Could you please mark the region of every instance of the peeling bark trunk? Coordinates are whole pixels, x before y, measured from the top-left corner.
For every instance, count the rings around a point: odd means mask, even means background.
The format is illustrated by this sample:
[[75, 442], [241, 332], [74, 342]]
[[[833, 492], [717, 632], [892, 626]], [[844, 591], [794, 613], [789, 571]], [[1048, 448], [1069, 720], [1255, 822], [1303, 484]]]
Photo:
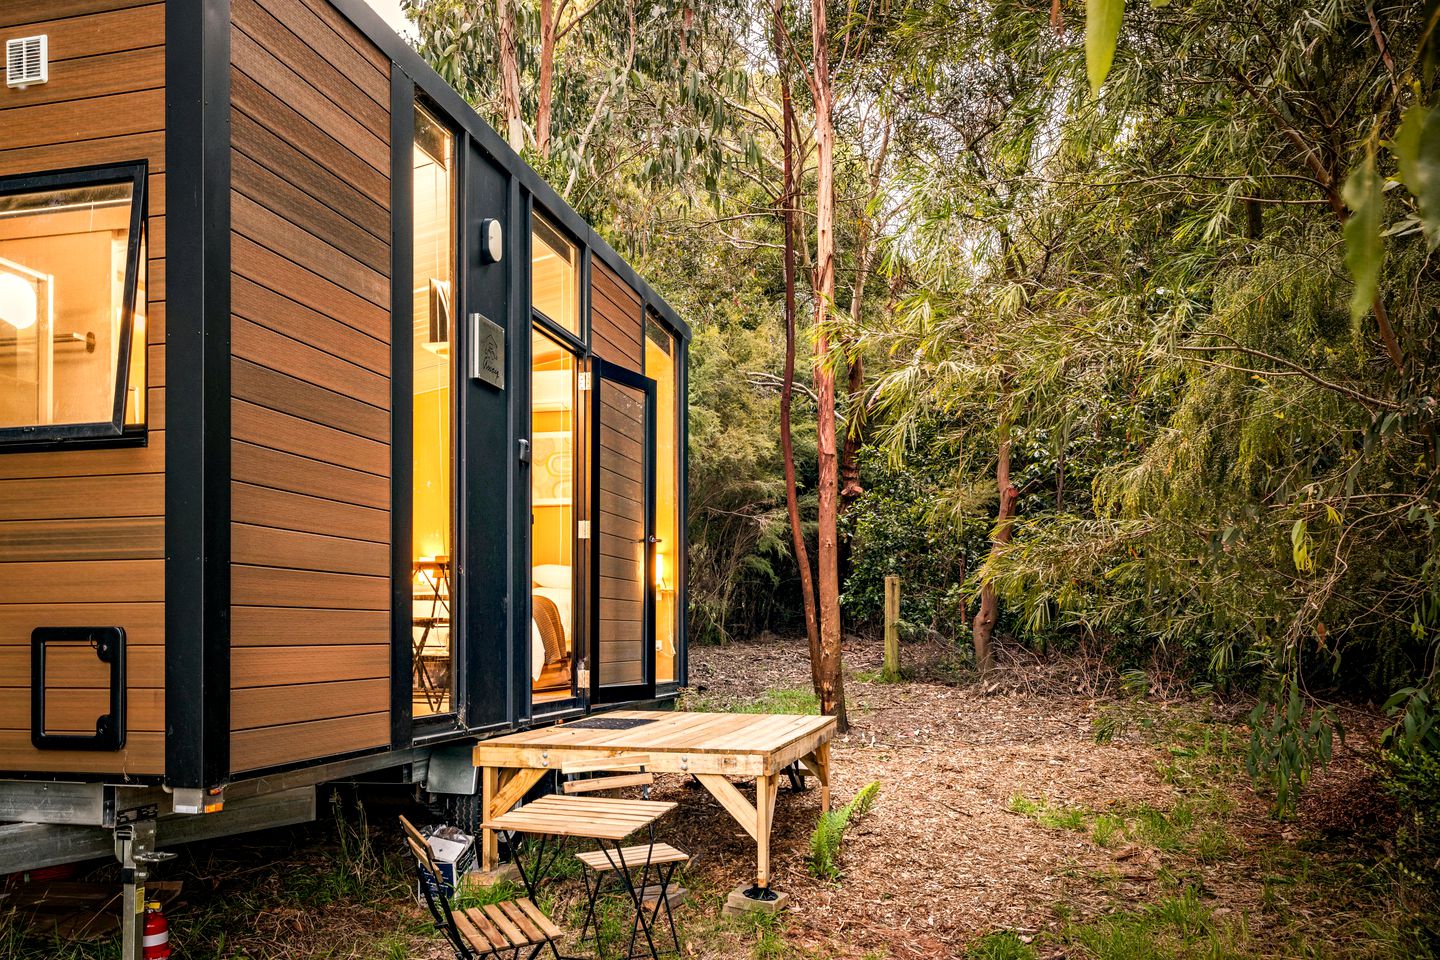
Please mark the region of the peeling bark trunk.
[[548, 158], [550, 154], [551, 119], [553, 110], [553, 82], [555, 53], [557, 44], [558, 20], [553, 0], [540, 0], [541, 45], [538, 84], [538, 103], [535, 128], [536, 149], [542, 158]]
[[508, 0], [497, 0], [502, 111], [505, 119], [508, 143], [512, 149], [518, 153], [524, 149], [524, 124], [521, 111], [515, 24]]
[[791, 421], [793, 404], [796, 346], [796, 203], [798, 199], [794, 171], [793, 104], [784, 47], [783, 0], [776, 0], [773, 9], [775, 25], [775, 49], [781, 88], [783, 135], [783, 183], [780, 200], [783, 221], [784, 241], [783, 255], [785, 296], [784, 309], [785, 339], [784, 367], [780, 403], [780, 434], [788, 515], [796, 564], [799, 572], [803, 607], [812, 669], [812, 681], [818, 692], [820, 685], [820, 643], [812, 569], [800, 515]]
[[[1010, 480], [1011, 454], [1011, 442], [1008, 427], [1003, 427], [997, 457], [996, 478], [999, 495], [999, 504], [996, 523], [991, 536], [991, 556], [1010, 541], [1017, 493]], [[993, 630], [998, 617], [998, 597], [992, 583], [982, 583], [980, 606], [973, 624], [973, 639], [977, 668], [983, 677], [994, 668], [993, 642]]]
[[837, 534], [838, 506], [838, 461], [836, 447], [836, 379], [829, 365], [831, 346], [824, 328], [835, 291], [834, 197], [835, 193], [833, 99], [829, 64], [828, 33], [825, 0], [811, 0], [813, 57], [810, 84], [814, 104], [817, 154], [816, 263], [814, 274], [816, 343], [815, 348], [815, 383], [818, 410], [817, 423], [818, 494], [817, 595], [820, 633], [820, 683], [817, 692], [823, 713], [836, 717], [839, 730], [849, 729], [844, 696], [839, 599]]

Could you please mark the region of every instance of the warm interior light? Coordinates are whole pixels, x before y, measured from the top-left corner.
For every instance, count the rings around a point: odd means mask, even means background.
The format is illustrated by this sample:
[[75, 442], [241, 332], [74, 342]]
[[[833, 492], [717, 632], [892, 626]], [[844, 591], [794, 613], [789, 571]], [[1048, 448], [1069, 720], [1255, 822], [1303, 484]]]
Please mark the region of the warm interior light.
[[35, 325], [38, 315], [38, 292], [34, 283], [20, 276], [10, 273], [0, 273], [0, 318], [17, 330], [27, 330]]
[[666, 589], [666, 555], [657, 551], [655, 555], [655, 582], [658, 589]]

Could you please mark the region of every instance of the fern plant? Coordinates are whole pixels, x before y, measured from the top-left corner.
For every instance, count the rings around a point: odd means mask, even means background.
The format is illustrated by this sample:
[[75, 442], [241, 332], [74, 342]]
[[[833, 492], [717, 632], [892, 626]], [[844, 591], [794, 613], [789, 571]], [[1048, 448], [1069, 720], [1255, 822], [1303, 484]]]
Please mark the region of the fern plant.
[[852, 822], [866, 815], [872, 807], [878, 794], [880, 783], [873, 780], [860, 790], [850, 802], [836, 810], [828, 811], [822, 815], [811, 839], [810, 873], [819, 879], [832, 881], [840, 879], [841, 873], [838, 862], [839, 853], [845, 833]]

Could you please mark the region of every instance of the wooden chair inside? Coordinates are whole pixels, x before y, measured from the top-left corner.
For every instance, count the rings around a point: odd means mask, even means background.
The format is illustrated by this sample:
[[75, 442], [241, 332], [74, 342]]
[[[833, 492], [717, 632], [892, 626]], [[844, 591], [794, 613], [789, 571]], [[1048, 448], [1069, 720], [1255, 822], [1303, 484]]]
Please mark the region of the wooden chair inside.
[[403, 815], [400, 820], [409, 847], [416, 858], [420, 889], [437, 928], [445, 935], [459, 960], [478, 960], [491, 957], [519, 960], [522, 956], [532, 960], [548, 945], [557, 959], [560, 955], [556, 943], [562, 932], [527, 896], [476, 908], [453, 908], [429, 840]]

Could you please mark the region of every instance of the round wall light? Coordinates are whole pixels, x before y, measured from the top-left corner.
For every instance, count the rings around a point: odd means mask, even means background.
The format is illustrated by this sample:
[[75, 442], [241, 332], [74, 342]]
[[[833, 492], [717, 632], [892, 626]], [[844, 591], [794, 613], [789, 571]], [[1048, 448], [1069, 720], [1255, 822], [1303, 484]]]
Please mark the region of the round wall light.
[[501, 261], [503, 257], [503, 231], [500, 222], [496, 219], [482, 219], [480, 225], [480, 247], [482, 263], [496, 263]]

